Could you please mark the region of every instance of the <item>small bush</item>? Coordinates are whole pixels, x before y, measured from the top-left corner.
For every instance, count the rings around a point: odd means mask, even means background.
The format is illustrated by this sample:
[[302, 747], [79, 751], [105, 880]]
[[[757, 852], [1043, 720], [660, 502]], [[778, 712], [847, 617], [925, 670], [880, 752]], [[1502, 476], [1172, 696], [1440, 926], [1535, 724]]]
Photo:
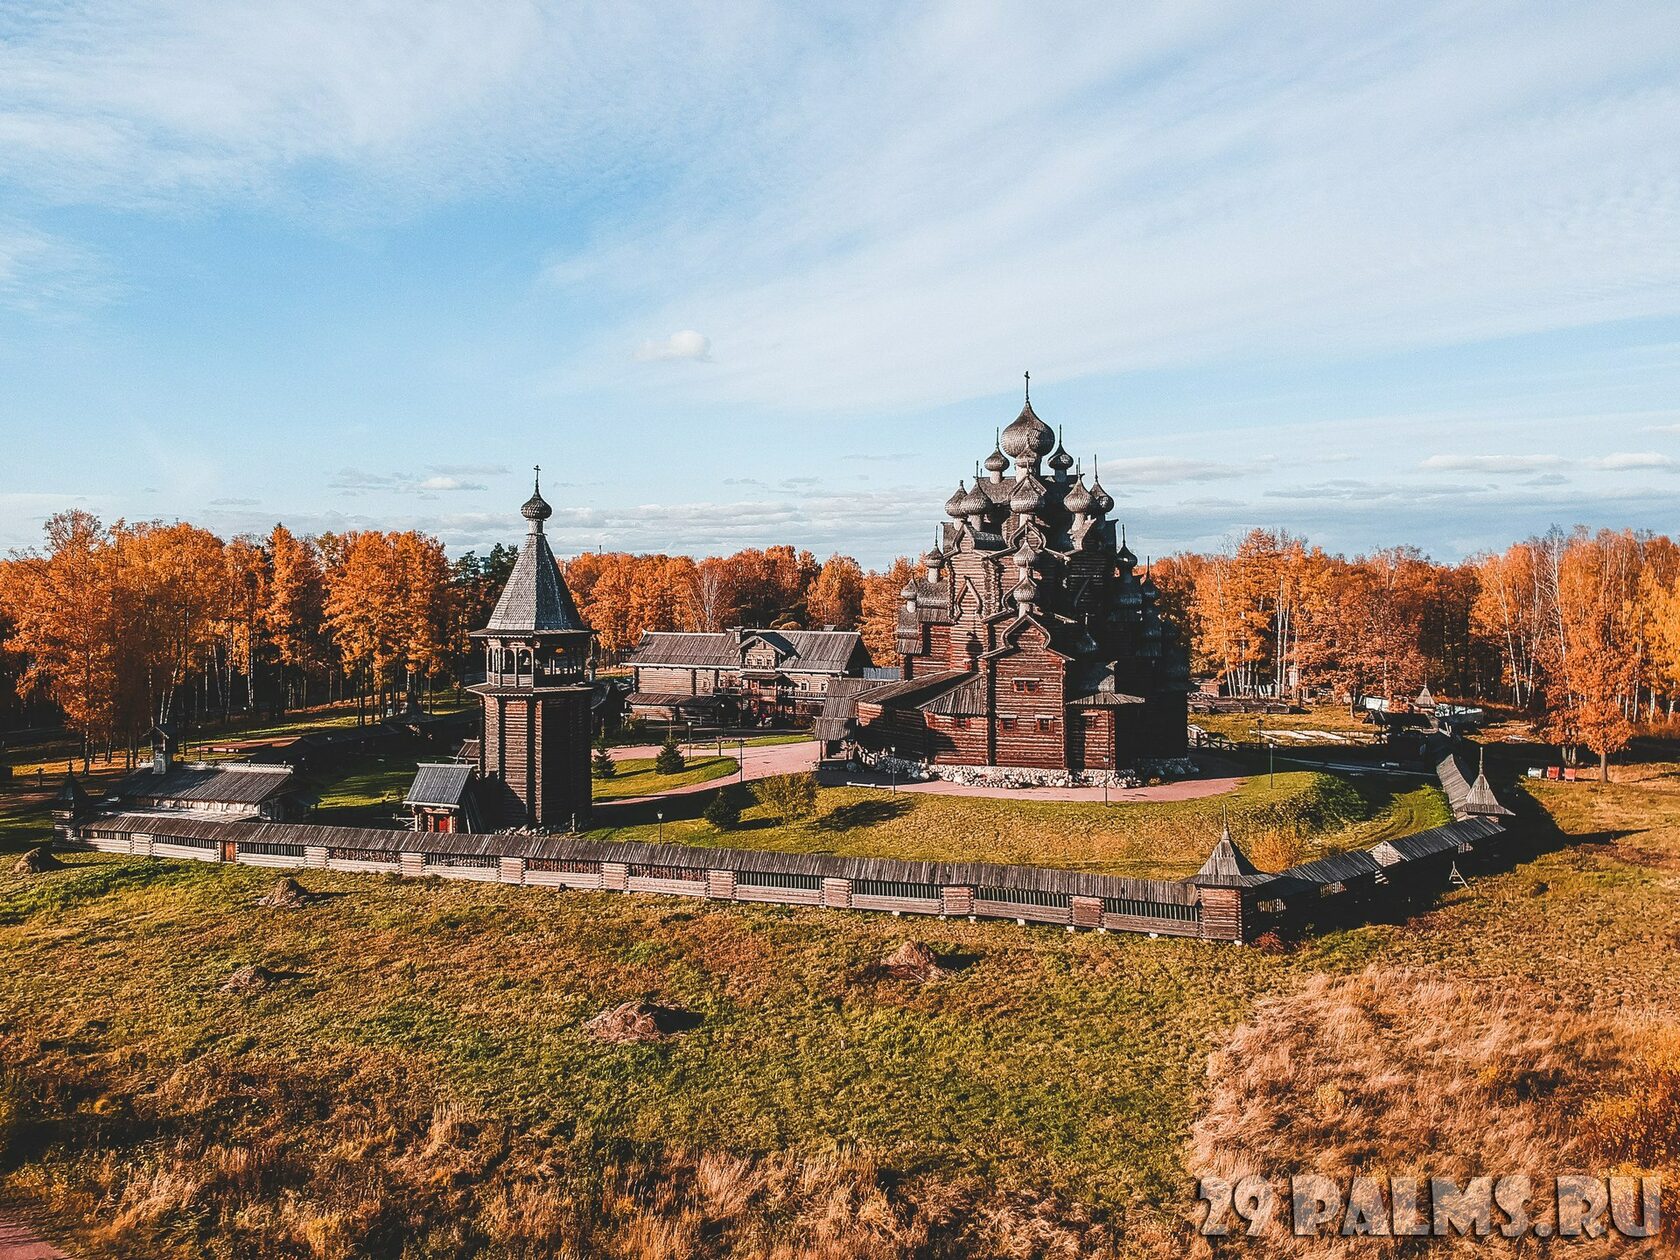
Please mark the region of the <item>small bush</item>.
[[783, 824], [809, 817], [815, 813], [818, 797], [815, 776], [809, 773], [770, 776], [755, 782], [752, 789], [757, 802]]
[[685, 768], [685, 760], [673, 734], [667, 736], [655, 759], [655, 770], [662, 775], [673, 775], [681, 773]]
[[702, 819], [719, 830], [729, 830], [739, 825], [745, 803], [742, 789], [736, 785], [730, 784], [720, 788], [702, 812]]

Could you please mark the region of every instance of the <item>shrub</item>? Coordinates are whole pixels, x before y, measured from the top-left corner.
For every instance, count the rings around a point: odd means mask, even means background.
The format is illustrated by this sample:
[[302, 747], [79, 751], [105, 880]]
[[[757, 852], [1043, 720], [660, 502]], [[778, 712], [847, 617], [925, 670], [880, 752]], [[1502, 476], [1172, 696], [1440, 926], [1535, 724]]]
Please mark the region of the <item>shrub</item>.
[[784, 824], [810, 816], [815, 813], [817, 802], [817, 784], [813, 774], [803, 773], [770, 776], [755, 782], [752, 789], [755, 798], [768, 812]]
[[738, 785], [728, 784], [719, 789], [701, 813], [703, 820], [719, 830], [729, 830], [739, 825], [742, 812], [745, 805], [742, 789]]
[[673, 775], [683, 772], [686, 762], [673, 734], [670, 734], [662, 745], [655, 759], [655, 770], [662, 775]]
[[592, 771], [596, 778], [612, 778], [616, 773], [616, 767], [604, 732], [596, 742], [592, 760]]

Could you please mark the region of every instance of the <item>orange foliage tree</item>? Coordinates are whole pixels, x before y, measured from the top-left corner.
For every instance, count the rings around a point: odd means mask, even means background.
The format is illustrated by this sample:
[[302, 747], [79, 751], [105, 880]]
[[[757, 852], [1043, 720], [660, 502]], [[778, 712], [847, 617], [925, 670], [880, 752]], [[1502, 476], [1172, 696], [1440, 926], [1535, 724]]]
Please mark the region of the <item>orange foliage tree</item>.
[[902, 557], [897, 559], [883, 572], [871, 572], [865, 577], [859, 626], [863, 643], [876, 665], [887, 666], [898, 663], [895, 643], [898, 610], [902, 602], [902, 592], [906, 584], [918, 576], [920, 571], [913, 559]]

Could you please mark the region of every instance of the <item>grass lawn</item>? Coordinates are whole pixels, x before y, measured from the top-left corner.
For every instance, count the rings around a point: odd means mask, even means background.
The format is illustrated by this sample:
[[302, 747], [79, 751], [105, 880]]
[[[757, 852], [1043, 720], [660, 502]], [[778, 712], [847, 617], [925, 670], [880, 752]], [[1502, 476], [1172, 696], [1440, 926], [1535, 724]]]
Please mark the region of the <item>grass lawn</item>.
[[[667, 842], [929, 860], [968, 860], [1047, 865], [1125, 875], [1179, 877], [1194, 873], [1213, 847], [1227, 814], [1233, 833], [1260, 865], [1274, 869], [1334, 851], [1447, 821], [1445, 802], [1436, 788], [1380, 778], [1346, 779], [1324, 772], [1299, 770], [1252, 776], [1234, 792], [1192, 801], [1103, 805], [946, 796], [865, 788], [822, 788], [815, 818], [781, 826], [760, 807], [749, 807], [740, 826], [723, 832], [696, 817], [665, 821]], [[599, 839], [652, 839], [658, 829], [646, 821], [630, 826], [606, 826], [590, 834]]]
[[313, 774], [302, 777], [303, 786], [317, 795], [319, 803], [309, 821], [330, 825], [369, 827], [392, 827], [408, 817], [401, 803], [416, 773], [417, 758], [394, 755], [363, 755], [346, 758], [342, 768], [330, 774]]
[[[331, 895], [295, 912], [256, 908], [272, 871], [75, 855], [63, 872], [0, 879], [0, 1045], [13, 1143], [0, 1173], [0, 1200], [52, 1215], [77, 1254], [468, 1255], [770, 1255], [770, 1239], [815, 1252], [827, 1219], [850, 1241], [835, 1256], [1098, 1254], [1090, 1229], [1119, 1228], [1128, 1257], [1187, 1253], [1178, 1218], [1192, 1209], [1189, 1135], [1209, 1095], [1209, 1056], [1265, 1001], [1284, 1001], [1319, 975], [1357, 977], [1374, 965], [1459, 987], [1471, 1009], [1515, 993], [1520, 1006], [1673, 1021], [1680, 984], [1680, 789], [1672, 776], [1633, 785], [1537, 784], [1527, 822], [1568, 838], [1503, 873], [1481, 874], [1416, 918], [1328, 932], [1287, 955], [1189, 942], [975, 924], [307, 872], [304, 883]], [[589, 1039], [581, 1025], [603, 1007], [645, 996], [699, 1017], [693, 1029], [656, 1045], [611, 1046]], [[914, 842], [961, 800], [917, 797], [899, 814], [843, 832], [804, 831], [834, 847]], [[1310, 817], [1329, 788], [1295, 773], [1245, 787], [1233, 819]], [[1114, 841], [1085, 807], [1014, 806], [999, 825], [1030, 817], [1096, 863]], [[967, 964], [928, 985], [882, 978], [871, 965], [908, 935]], [[1425, 794], [1359, 783], [1357, 813], [1423, 820], [1437, 807]], [[219, 989], [233, 968], [255, 962], [282, 978], [244, 998]], [[1334, 1098], [1292, 1099], [1287, 1114], [1330, 1125]], [[825, 795], [825, 811], [909, 797]], [[1176, 807], [1201, 827], [1219, 818], [1215, 800]], [[1126, 806], [1153, 831], [1172, 823], [1169, 811]], [[1318, 834], [1345, 835], [1373, 825], [1367, 817]]]
[[[1300, 714], [1191, 714], [1190, 722], [1211, 733], [1223, 735], [1235, 741], [1253, 743], [1257, 738], [1257, 722], [1266, 730], [1281, 731], [1324, 731], [1374, 740], [1379, 734], [1378, 728], [1358, 720], [1345, 705], [1317, 705]], [[1293, 741], [1282, 741], [1281, 746]]]
[[655, 758], [615, 759], [616, 774], [609, 778], [593, 778], [593, 797], [597, 802], [646, 795], [705, 782], [735, 774], [740, 766], [734, 757], [697, 756], [687, 755], [685, 770], [673, 775], [664, 775], [655, 770]]
[[[308, 731], [353, 727], [357, 723], [354, 703], [341, 703], [296, 712], [276, 723], [251, 715], [236, 715], [225, 727], [218, 723], [182, 734], [185, 753], [190, 756], [200, 745], [290, 736]], [[61, 779], [67, 762], [73, 762], [80, 774], [79, 742], [72, 738], [60, 738], [8, 748], [3, 756], [16, 770], [32, 772], [39, 766], [45, 766], [49, 776], [56, 775]], [[477, 699], [469, 694], [458, 700], [452, 693], [440, 692], [429, 706], [429, 711], [436, 714], [448, 714], [477, 708]], [[94, 768], [99, 771], [103, 763], [96, 762]]]

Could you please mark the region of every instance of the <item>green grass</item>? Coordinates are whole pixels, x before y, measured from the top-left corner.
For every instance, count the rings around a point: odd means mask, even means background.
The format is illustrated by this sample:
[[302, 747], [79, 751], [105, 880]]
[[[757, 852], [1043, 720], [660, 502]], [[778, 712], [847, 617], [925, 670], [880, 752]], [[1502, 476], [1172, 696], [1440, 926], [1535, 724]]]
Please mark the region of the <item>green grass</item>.
[[332, 773], [304, 776], [301, 784], [320, 798], [310, 821], [329, 825], [383, 827], [395, 826], [399, 816], [407, 816], [401, 802], [414, 777], [418, 762], [414, 757], [364, 755], [347, 758], [342, 768]]
[[[1311, 974], [1396, 966], [1535, 1000], [1644, 1012], [1679, 991], [1680, 785], [1666, 779], [1638, 785], [1536, 785], [1535, 795], [1571, 845], [1545, 850], [1507, 873], [1480, 875], [1417, 918], [1326, 932], [1288, 956], [1191, 942], [944, 921], [305, 872], [304, 883], [333, 896], [291, 913], [255, 907], [273, 871], [74, 855], [69, 869], [27, 879], [0, 873], [0, 1045], [31, 1144], [3, 1165], [0, 1199], [68, 1214], [78, 1255], [232, 1252], [222, 1232], [255, 1229], [304, 1170], [325, 1166], [362, 1188], [420, 1160], [424, 1177], [458, 1188], [445, 1200], [410, 1191], [403, 1255], [461, 1255], [460, 1230], [487, 1229], [500, 1177], [561, 1186], [578, 1195], [608, 1165], [719, 1151], [750, 1158], [866, 1151], [906, 1199], [968, 1185], [992, 1207], [1016, 1197], [1121, 1213], [1132, 1232], [1192, 1210], [1185, 1141], [1207, 1091], [1207, 1058], [1264, 996], [1287, 994]], [[823, 794], [825, 816], [849, 805], [911, 800], [904, 812], [842, 832], [788, 828], [847, 851], [931, 842], [928, 832], [990, 816], [1002, 827], [1037, 854], [1065, 844], [1100, 862], [1122, 817], [1141, 835], [1191, 821], [1200, 844], [1223, 802], [1114, 807], [1022, 805], [853, 791]], [[1324, 841], [1438, 818], [1431, 791], [1291, 771], [1273, 788], [1260, 779], [1232, 797], [1233, 827], [1314, 825]], [[606, 1005], [644, 996], [697, 1013], [700, 1025], [666, 1044], [612, 1047], [589, 1040], [581, 1024]], [[210, 1166], [217, 1151], [269, 1144], [290, 1150], [239, 1181], [209, 1181], [188, 1198], [144, 1192], [153, 1168]], [[424, 1128], [403, 1128], [414, 1106], [459, 1108], [477, 1132], [504, 1134], [505, 1162], [481, 1168]], [[907, 935], [972, 963], [928, 986], [881, 979], [870, 966]], [[290, 976], [269, 992], [239, 1000], [218, 991], [230, 970], [257, 962]], [[152, 1207], [128, 1210], [121, 1245], [95, 1231], [135, 1195]], [[217, 1217], [217, 1204], [239, 1193], [266, 1206]], [[301, 1190], [295, 1211], [327, 1213]], [[741, 844], [774, 829], [750, 828], [727, 839]]]
[[740, 765], [733, 757], [698, 757], [688, 755], [684, 771], [673, 775], [664, 775], [657, 772], [654, 758], [615, 759], [616, 773], [610, 778], [593, 778], [593, 796], [598, 802], [646, 795], [706, 782], [735, 774]]
[[[1238, 842], [1267, 858], [1276, 848], [1279, 867], [1317, 852], [1347, 847], [1365, 826], [1396, 835], [1407, 819], [1444, 813], [1438, 792], [1427, 788], [1398, 789], [1388, 779], [1350, 780], [1316, 770], [1252, 776], [1234, 792], [1190, 801], [1112, 804], [1055, 803], [951, 796], [861, 788], [822, 788], [816, 818], [780, 826], [756, 805], [745, 812], [741, 826], [723, 832], [700, 819], [666, 820], [665, 841], [699, 845], [929, 860], [968, 860], [1045, 865], [1137, 876], [1181, 877], [1195, 872], [1217, 840], [1226, 817]], [[655, 825], [641, 825], [597, 829], [592, 838], [648, 840], [658, 834]]]

